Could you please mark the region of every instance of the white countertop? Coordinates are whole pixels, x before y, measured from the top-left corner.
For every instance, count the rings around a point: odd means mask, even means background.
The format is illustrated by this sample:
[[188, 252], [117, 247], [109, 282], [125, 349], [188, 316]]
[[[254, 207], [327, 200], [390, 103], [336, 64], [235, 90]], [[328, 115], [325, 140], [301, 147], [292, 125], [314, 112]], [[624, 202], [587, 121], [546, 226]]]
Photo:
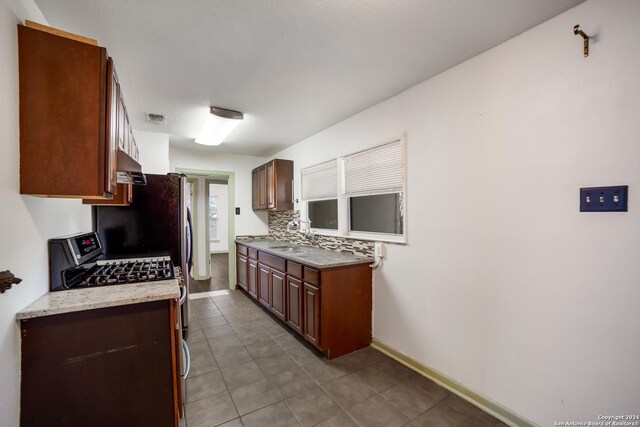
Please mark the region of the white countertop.
[[180, 290], [176, 279], [162, 281], [128, 284], [50, 292], [23, 309], [16, 314], [16, 319], [20, 320], [59, 314], [95, 309], [169, 299], [180, 298]]

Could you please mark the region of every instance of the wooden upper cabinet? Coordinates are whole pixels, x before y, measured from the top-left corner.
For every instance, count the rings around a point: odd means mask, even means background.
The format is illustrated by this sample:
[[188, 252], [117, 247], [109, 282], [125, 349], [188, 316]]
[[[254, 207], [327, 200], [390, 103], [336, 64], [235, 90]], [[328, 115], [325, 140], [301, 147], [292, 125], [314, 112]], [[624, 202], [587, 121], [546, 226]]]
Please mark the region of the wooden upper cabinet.
[[107, 85], [108, 107], [106, 112], [107, 116], [107, 154], [105, 167], [108, 175], [107, 178], [109, 184], [108, 193], [114, 193], [118, 190], [116, 189], [117, 181], [117, 160], [118, 138], [118, 105], [120, 94], [120, 90], [113, 60], [109, 58], [107, 64], [107, 75], [108, 81]]
[[259, 209], [267, 209], [267, 185], [266, 164], [258, 168], [259, 186], [258, 190], [259, 198], [258, 196], [259, 204]]
[[133, 193], [132, 184], [126, 184], [119, 183], [117, 186], [117, 190], [114, 195], [112, 195], [110, 199], [83, 199], [83, 204], [90, 205], [113, 206], [129, 206], [133, 199]]
[[252, 175], [252, 179], [253, 201], [252, 205], [254, 210], [273, 210], [280, 211], [293, 209], [293, 190], [292, 186], [293, 178], [293, 161], [287, 160], [275, 159], [253, 170]]
[[[19, 58], [20, 119], [20, 193], [36, 196], [111, 200], [121, 187], [117, 187], [118, 167], [117, 148], [124, 148], [126, 141], [125, 131], [131, 136], [122, 94], [113, 62], [108, 56], [105, 48], [86, 42], [82, 38], [66, 36], [61, 32], [45, 27], [34, 28], [18, 24]], [[134, 149], [129, 148], [125, 150], [132, 158], [137, 151], [134, 143]]]
[[272, 161], [266, 164], [266, 196], [267, 208], [271, 209], [275, 208], [275, 161]]
[[260, 209], [259, 198], [259, 177], [258, 170], [257, 168], [252, 171], [252, 210], [256, 210]]

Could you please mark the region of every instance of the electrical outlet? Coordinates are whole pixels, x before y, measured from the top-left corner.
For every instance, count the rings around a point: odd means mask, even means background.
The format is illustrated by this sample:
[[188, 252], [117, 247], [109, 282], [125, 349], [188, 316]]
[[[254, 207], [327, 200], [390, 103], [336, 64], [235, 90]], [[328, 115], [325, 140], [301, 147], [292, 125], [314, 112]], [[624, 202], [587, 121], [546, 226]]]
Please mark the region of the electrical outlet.
[[627, 208], [628, 192], [628, 186], [612, 186], [608, 187], [602, 187], [580, 188], [580, 212], [609, 212], [614, 211], [625, 212], [629, 209]]
[[374, 254], [376, 258], [383, 258], [384, 256], [384, 247], [382, 242], [376, 241], [374, 245]]

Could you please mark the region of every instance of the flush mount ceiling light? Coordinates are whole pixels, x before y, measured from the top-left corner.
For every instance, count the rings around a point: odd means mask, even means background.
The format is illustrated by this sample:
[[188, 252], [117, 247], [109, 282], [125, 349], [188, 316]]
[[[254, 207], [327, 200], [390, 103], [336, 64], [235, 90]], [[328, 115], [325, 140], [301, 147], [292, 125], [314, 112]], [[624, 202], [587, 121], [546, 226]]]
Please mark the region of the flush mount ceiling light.
[[195, 142], [199, 144], [212, 146], [221, 144], [236, 127], [244, 117], [243, 113], [236, 111], [210, 106], [210, 112], [198, 136], [196, 137]]

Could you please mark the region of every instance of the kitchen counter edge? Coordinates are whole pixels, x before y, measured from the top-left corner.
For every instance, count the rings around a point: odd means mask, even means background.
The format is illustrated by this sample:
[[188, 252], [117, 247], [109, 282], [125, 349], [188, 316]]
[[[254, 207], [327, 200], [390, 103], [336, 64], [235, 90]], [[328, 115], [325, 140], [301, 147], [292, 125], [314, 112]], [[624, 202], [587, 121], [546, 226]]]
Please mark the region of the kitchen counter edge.
[[162, 281], [130, 284], [126, 284], [84, 289], [75, 289], [48, 293], [18, 312], [15, 317], [17, 321], [60, 314], [104, 308], [162, 300], [175, 299], [180, 298], [180, 289], [176, 279]]
[[367, 257], [345, 253], [337, 252], [325, 249], [314, 247], [309, 247], [315, 250], [325, 251], [335, 256], [336, 255], [350, 259], [338, 262], [324, 263], [314, 262], [307, 257], [303, 258], [298, 257], [294, 254], [265, 247], [254, 243], [267, 242], [272, 242], [285, 245], [294, 246], [307, 247], [301, 245], [273, 239], [235, 239], [235, 243], [245, 246], [282, 258], [315, 268], [320, 269], [325, 269], [351, 265], [368, 264], [374, 262], [374, 259]]

